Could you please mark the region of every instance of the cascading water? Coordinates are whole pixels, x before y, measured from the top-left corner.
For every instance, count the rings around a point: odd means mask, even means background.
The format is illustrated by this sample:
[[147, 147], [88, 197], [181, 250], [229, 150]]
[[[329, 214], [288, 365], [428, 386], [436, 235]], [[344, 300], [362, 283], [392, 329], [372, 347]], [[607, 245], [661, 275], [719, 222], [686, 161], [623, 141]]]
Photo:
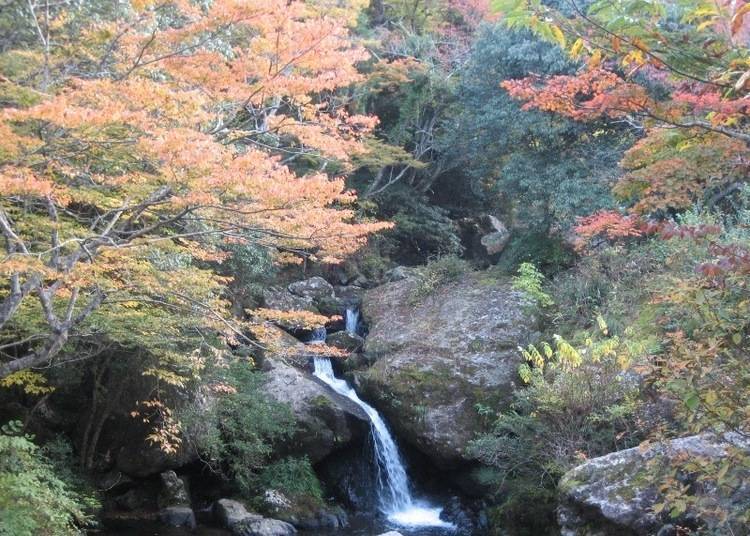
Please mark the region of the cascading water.
[[[380, 511], [391, 521], [402, 526], [427, 526], [453, 528], [453, 525], [440, 519], [441, 508], [431, 506], [417, 500], [412, 496], [406, 471], [397, 447], [381, 416], [375, 409], [360, 399], [355, 391], [343, 380], [335, 377], [330, 359], [326, 357], [314, 357], [314, 375], [328, 385], [336, 392], [357, 404], [369, 417], [373, 437], [375, 464], [377, 471], [377, 493]], [[349, 326], [349, 314], [347, 314], [347, 331]]]
[[325, 343], [327, 335], [327, 331], [325, 327], [320, 327], [314, 329], [311, 334], [309, 340], [306, 342], [309, 344], [321, 344]]
[[356, 334], [358, 329], [359, 323], [359, 310], [351, 307], [346, 309], [345, 322], [345, 328], [348, 333]]

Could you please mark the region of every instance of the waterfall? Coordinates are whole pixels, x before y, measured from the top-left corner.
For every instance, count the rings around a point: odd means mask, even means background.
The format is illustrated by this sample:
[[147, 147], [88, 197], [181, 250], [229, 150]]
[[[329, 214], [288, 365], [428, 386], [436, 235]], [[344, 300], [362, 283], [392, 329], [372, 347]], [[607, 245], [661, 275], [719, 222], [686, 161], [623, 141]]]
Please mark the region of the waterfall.
[[353, 334], [357, 334], [357, 331], [359, 323], [359, 310], [355, 308], [350, 307], [346, 309], [345, 320], [345, 327], [346, 331]]
[[417, 500], [412, 496], [406, 471], [396, 444], [380, 414], [371, 406], [360, 399], [357, 394], [344, 380], [335, 377], [330, 359], [326, 357], [314, 357], [314, 375], [328, 385], [336, 392], [357, 404], [369, 417], [373, 437], [375, 464], [377, 471], [377, 495], [381, 512], [393, 522], [404, 526], [433, 526], [453, 528], [452, 524], [442, 521], [439, 516], [442, 510]]
[[325, 343], [327, 335], [327, 331], [325, 327], [318, 327], [313, 330], [307, 343], [310, 344], [321, 344]]

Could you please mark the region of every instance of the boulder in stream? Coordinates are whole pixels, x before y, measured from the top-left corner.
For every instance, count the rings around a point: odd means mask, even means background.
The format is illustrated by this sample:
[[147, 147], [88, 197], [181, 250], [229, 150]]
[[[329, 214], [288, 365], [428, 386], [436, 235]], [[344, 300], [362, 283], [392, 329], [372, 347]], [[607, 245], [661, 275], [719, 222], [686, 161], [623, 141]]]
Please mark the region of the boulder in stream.
[[332, 391], [318, 379], [277, 359], [267, 358], [265, 363], [267, 371], [267, 381], [263, 387], [263, 391], [275, 400], [289, 405], [297, 420], [298, 428], [293, 438], [280, 447], [287, 450], [287, 454], [306, 455], [314, 465], [333, 452], [345, 447], [352, 442], [361, 442], [369, 431], [369, 422], [366, 415], [356, 404]]
[[385, 284], [368, 291], [363, 299], [362, 312], [370, 327], [364, 349], [367, 359], [375, 363], [368, 369], [355, 373], [364, 393], [384, 415], [396, 434], [428, 457], [442, 470], [459, 469], [469, 459], [465, 453], [466, 444], [485, 426], [477, 410], [477, 403], [501, 410], [510, 399], [518, 378], [517, 369], [522, 360], [518, 347], [531, 341], [536, 331], [537, 320], [530, 312], [523, 295], [512, 287], [510, 280], [492, 278], [480, 273], [470, 273], [453, 282], [436, 289], [431, 295], [414, 302], [415, 277]]
[[320, 504], [316, 501], [304, 500], [296, 501], [287, 497], [278, 490], [265, 490], [262, 501], [264, 514], [291, 524], [297, 528], [307, 530], [332, 529], [345, 528], [348, 524], [348, 517], [345, 511], [339, 507], [333, 507]]
[[289, 536], [297, 533], [296, 529], [290, 524], [280, 520], [266, 518], [260, 515], [248, 512], [245, 506], [241, 502], [229, 499], [220, 499], [213, 504], [214, 515], [222, 527], [228, 529], [235, 536]]
[[326, 337], [326, 344], [334, 347], [352, 352], [357, 351], [364, 345], [364, 339], [357, 334], [346, 331], [339, 331], [331, 334]]

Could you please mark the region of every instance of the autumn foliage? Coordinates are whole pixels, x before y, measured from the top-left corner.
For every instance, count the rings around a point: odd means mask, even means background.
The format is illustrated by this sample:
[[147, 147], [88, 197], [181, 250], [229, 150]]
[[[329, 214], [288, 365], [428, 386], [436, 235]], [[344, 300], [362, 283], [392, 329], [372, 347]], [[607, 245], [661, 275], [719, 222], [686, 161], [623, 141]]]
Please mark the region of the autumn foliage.
[[[227, 257], [225, 244], [251, 243], [278, 251], [278, 262], [311, 259], [334, 264], [363, 245], [370, 233], [389, 226], [385, 223], [355, 221], [355, 193], [346, 190], [340, 174], [350, 169], [352, 156], [366, 152], [365, 141], [378, 119], [351, 113], [339, 91], [362, 79], [355, 65], [368, 55], [352, 42], [345, 19], [324, 15], [316, 5], [302, 2], [217, 0], [207, 8], [179, 0], [172, 2], [133, 1], [127, 17], [83, 28], [82, 39], [88, 44], [89, 70], [76, 69], [74, 78], [67, 75], [65, 49], [45, 57], [45, 87], [36, 104], [0, 111], [0, 224], [5, 250], [0, 267], [4, 284], [0, 289], [0, 378], [51, 361], [67, 345], [83, 342], [82, 334], [93, 332], [125, 345], [137, 344], [163, 359], [145, 372], [177, 385], [201, 368], [207, 354], [206, 332], [218, 333], [228, 343], [242, 338], [241, 330], [230, 325], [222, 289], [229, 282], [211, 268]], [[200, 336], [181, 338], [187, 330]]]

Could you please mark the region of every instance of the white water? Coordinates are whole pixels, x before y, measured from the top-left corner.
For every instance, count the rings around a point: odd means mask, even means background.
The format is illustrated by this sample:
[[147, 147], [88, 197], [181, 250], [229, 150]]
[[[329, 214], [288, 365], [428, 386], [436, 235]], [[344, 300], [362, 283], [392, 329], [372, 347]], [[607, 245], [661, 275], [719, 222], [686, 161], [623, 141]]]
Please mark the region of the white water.
[[352, 308], [346, 308], [345, 327], [346, 331], [353, 334], [357, 334], [357, 329], [359, 322], [359, 310]]
[[439, 518], [442, 509], [414, 499], [410, 492], [408, 478], [398, 449], [381, 416], [375, 409], [360, 399], [355, 391], [343, 380], [335, 377], [330, 359], [325, 357], [314, 357], [314, 375], [330, 386], [333, 390], [351, 400], [363, 409], [370, 419], [374, 442], [375, 464], [377, 471], [377, 492], [380, 510], [392, 522], [405, 527], [429, 526], [453, 528], [453, 524], [444, 521]]
[[311, 334], [308, 344], [321, 344], [325, 343], [327, 335], [327, 331], [325, 327], [320, 327], [314, 329]]

